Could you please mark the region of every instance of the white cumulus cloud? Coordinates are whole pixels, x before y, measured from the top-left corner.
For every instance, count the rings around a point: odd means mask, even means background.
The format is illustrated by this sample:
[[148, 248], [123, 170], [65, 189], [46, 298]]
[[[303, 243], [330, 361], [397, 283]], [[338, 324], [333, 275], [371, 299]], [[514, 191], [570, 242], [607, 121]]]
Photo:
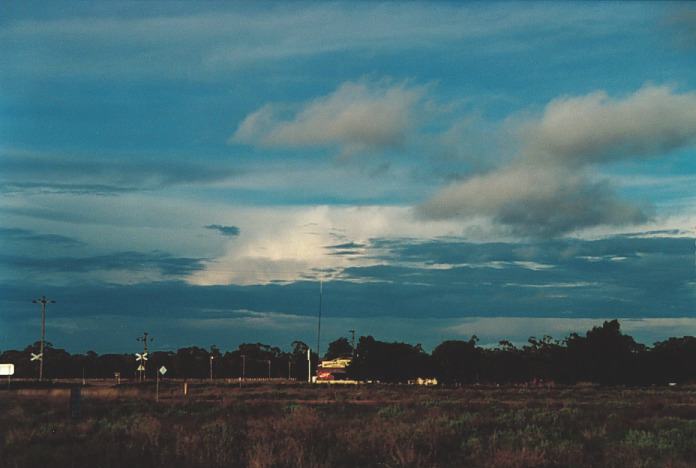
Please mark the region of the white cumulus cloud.
[[339, 147], [345, 155], [367, 150], [376, 150], [399, 147], [405, 143], [409, 133], [418, 123], [419, 110], [425, 100], [426, 88], [421, 86], [410, 86], [406, 83], [393, 84], [358, 82], [346, 82], [331, 94], [307, 102], [289, 115], [284, 115], [280, 106], [268, 104], [248, 115], [241, 123], [232, 137], [230, 142], [250, 144], [267, 147]]
[[583, 96], [558, 98], [550, 102], [546, 107], [542, 117], [523, 126], [523, 137], [526, 141], [525, 154], [529, 159], [576, 165], [606, 162], [620, 159], [660, 155], [684, 146], [696, 143], [696, 93], [679, 93], [667, 86], [645, 86], [623, 99], [612, 99], [602, 90]]

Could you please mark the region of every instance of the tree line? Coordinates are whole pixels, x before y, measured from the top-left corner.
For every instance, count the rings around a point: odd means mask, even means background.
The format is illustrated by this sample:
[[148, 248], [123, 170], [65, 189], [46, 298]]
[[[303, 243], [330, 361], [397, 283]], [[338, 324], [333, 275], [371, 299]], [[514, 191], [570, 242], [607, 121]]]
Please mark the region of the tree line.
[[[696, 380], [696, 337], [671, 338], [656, 343], [651, 347], [638, 343], [630, 336], [622, 333], [617, 319], [592, 328], [583, 335], [574, 332], [561, 341], [545, 335], [541, 340], [532, 336], [524, 346], [517, 346], [503, 339], [496, 347], [481, 347], [475, 335], [468, 340], [446, 340], [428, 353], [418, 344], [379, 341], [371, 336], [362, 336], [355, 347], [344, 337], [330, 343], [323, 358], [352, 357], [347, 377], [359, 380], [395, 383], [410, 381], [420, 377], [435, 377], [443, 384], [498, 384], [536, 382], [567, 384], [587, 382], [609, 385], [639, 385], [681, 383]], [[161, 365], [167, 368], [167, 377], [201, 379], [210, 377], [211, 365], [213, 378], [266, 377], [306, 380], [310, 371], [307, 357], [308, 345], [296, 340], [289, 351], [259, 343], [244, 343], [233, 351], [223, 352], [215, 346], [208, 349], [193, 346], [171, 351], [153, 351], [148, 357], [146, 375], [151, 378]], [[46, 346], [44, 375], [48, 378], [113, 378], [116, 371], [124, 378], [137, 378], [137, 364], [133, 354], [98, 354], [91, 351], [84, 354], [71, 354], [50, 344]], [[30, 361], [31, 353], [38, 353], [39, 342], [22, 350], [10, 350], [0, 353], [0, 363], [15, 363], [15, 377], [36, 377], [38, 363]], [[311, 373], [315, 374], [318, 356], [312, 352]]]

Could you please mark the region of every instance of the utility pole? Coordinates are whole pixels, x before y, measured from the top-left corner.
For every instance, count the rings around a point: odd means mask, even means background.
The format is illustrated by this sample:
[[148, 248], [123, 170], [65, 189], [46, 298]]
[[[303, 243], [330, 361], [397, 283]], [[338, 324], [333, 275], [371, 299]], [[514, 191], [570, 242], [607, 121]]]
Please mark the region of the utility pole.
[[351, 333], [351, 342], [352, 352], [352, 356], [355, 357], [355, 331], [356, 330], [352, 329], [348, 332]]
[[242, 360], [242, 364], [241, 375], [239, 379], [239, 386], [241, 390], [243, 383], [244, 378], [245, 380], [245, 363], [246, 357], [245, 355], [241, 355]]
[[267, 360], [268, 368], [268, 377], [270, 380], [271, 376], [271, 360], [269, 360], [271, 359]]
[[317, 354], [320, 359], [320, 341], [321, 325], [322, 309], [323, 287], [323, 281], [324, 280], [320, 279], [319, 298], [318, 318], [317, 335]]
[[52, 304], [56, 301], [47, 299], [44, 295], [39, 299], [32, 300], [32, 303], [41, 304], [42, 315], [41, 324], [41, 334], [40, 351], [37, 359], [40, 361], [39, 366], [39, 381], [42, 381], [43, 377], [44, 358], [45, 336], [45, 325], [46, 305], [50, 303]]
[[146, 369], [145, 364], [148, 359], [148, 341], [153, 341], [153, 337], [148, 337], [148, 332], [144, 332], [142, 336], [135, 339], [138, 341], [142, 341], [144, 346], [143, 350], [143, 354], [141, 355], [136, 354], [136, 360], [141, 361], [139, 366], [137, 370], [140, 372], [140, 381], [145, 381], [145, 373]]
[[213, 365], [214, 355], [211, 354], [209, 359], [210, 365], [210, 380], [212, 383], [213, 379]]
[[291, 378], [291, 370], [292, 362], [289, 358], [288, 363], [288, 380], [292, 379]]

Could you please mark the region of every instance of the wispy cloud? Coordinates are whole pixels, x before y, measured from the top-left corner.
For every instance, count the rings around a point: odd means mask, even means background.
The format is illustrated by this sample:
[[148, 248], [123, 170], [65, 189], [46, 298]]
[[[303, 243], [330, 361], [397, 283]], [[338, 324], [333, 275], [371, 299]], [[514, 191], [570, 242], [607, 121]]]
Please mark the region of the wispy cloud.
[[83, 8], [79, 18], [21, 19], [7, 22], [0, 33], [6, 65], [4, 73], [29, 73], [36, 75], [99, 77], [103, 79], [151, 76], [162, 78], [207, 80], [214, 75], [255, 65], [349, 51], [387, 52], [405, 50], [435, 50], [441, 42], [460, 43], [470, 41], [481, 49], [480, 39], [500, 36], [508, 38], [488, 48], [498, 53], [516, 51], [575, 33], [601, 36], [616, 28], [615, 19], [619, 17], [636, 28], [642, 26], [638, 9], [602, 7], [534, 5], [483, 8], [477, 5], [440, 4], [437, 8], [414, 3], [405, 5], [374, 4], [342, 5], [306, 5], [300, 8], [277, 5], [272, 8], [240, 8], [234, 5], [225, 8], [203, 4], [179, 8], [175, 14], [163, 14], [155, 8], [140, 6], [141, 15], [124, 15], [117, 9]]
[[72, 237], [55, 234], [46, 234], [40, 233], [30, 230], [18, 228], [0, 228], [0, 240], [7, 242], [10, 241], [16, 241], [34, 243], [43, 243], [55, 245], [74, 246], [79, 246], [84, 243]]
[[185, 276], [203, 268], [204, 259], [196, 258], [177, 257], [165, 252], [154, 251], [150, 252], [119, 252], [101, 255], [80, 257], [40, 257], [13, 255], [0, 255], [0, 265], [12, 269], [21, 269], [38, 272], [54, 272], [67, 274], [117, 270], [137, 272], [137, 271], [154, 270], [165, 276]]
[[180, 158], [165, 158], [145, 155], [107, 154], [89, 156], [4, 149], [0, 151], [0, 190], [7, 192], [30, 192], [114, 195], [130, 191], [149, 190], [178, 185], [211, 183], [221, 181], [239, 174], [239, 170], [228, 165], [214, 164], [206, 162], [196, 163], [188, 162]]

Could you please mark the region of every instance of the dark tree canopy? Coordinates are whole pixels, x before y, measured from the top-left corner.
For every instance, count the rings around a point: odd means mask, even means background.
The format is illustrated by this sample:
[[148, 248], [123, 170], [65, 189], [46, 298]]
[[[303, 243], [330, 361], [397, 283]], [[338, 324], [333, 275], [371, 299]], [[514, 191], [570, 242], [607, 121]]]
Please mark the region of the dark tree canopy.
[[334, 341], [329, 344], [327, 351], [324, 357], [324, 359], [330, 360], [342, 357], [351, 357], [353, 353], [353, 348], [347, 338], [341, 337]]
[[[532, 336], [522, 347], [503, 339], [495, 348], [478, 346], [478, 338], [444, 341], [429, 354], [419, 345], [379, 341], [371, 336], [361, 337], [354, 351], [354, 358], [348, 369], [349, 375], [354, 379], [387, 382], [404, 382], [421, 377], [436, 377], [444, 384], [551, 382], [566, 384], [593, 382], [606, 385], [637, 385], [696, 382], [696, 338], [689, 336], [671, 338], [648, 347], [638, 343], [630, 336], [622, 333], [618, 320], [610, 320], [582, 334], [574, 333], [559, 341], [547, 335], [540, 339]], [[153, 378], [157, 369], [164, 365], [168, 370], [166, 378], [208, 378], [212, 358], [214, 376], [219, 378], [258, 377], [271, 377], [291, 378], [305, 381], [317, 371], [318, 355], [311, 350], [311, 369], [307, 359], [308, 345], [301, 341], [293, 341], [288, 353], [277, 347], [259, 343], [242, 343], [235, 350], [224, 352], [214, 345], [208, 349], [192, 346], [173, 351], [151, 349], [146, 372], [147, 378]], [[133, 354], [98, 354], [92, 351], [81, 354], [71, 354], [46, 342], [44, 375], [48, 378], [80, 378], [83, 374], [89, 378], [112, 378], [116, 371], [124, 378], [134, 378], [138, 364]], [[38, 362], [30, 360], [31, 353], [38, 353], [40, 343], [35, 343], [22, 350], [6, 350], [0, 354], [0, 363], [14, 363], [16, 378], [38, 377]], [[351, 356], [353, 350], [346, 338], [340, 338], [329, 344], [326, 358]]]
[[430, 377], [434, 375], [434, 370], [431, 364], [431, 357], [424, 352], [420, 345], [413, 346], [405, 343], [389, 343], [375, 340], [371, 335], [367, 337], [361, 337], [356, 349], [356, 357], [348, 368], [349, 375], [355, 378], [363, 380], [375, 380], [385, 382], [401, 382], [421, 377]]

